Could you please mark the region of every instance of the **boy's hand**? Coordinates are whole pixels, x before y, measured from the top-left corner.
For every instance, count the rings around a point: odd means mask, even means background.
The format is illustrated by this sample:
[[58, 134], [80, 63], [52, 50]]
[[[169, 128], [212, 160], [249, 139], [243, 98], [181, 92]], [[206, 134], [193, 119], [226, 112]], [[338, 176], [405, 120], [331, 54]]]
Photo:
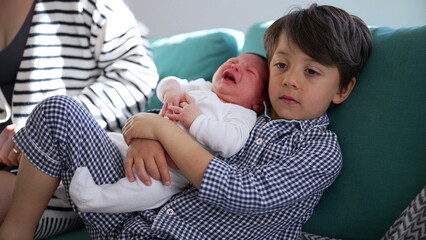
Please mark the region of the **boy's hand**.
[[148, 186], [152, 183], [150, 176], [157, 180], [162, 180], [163, 184], [170, 185], [171, 181], [166, 158], [169, 157], [161, 145], [158, 141], [146, 139], [134, 138], [130, 142], [126, 158], [125, 164], [124, 164], [126, 175], [130, 182], [132, 182], [136, 180], [133, 168], [136, 170], [136, 173], [140, 180]]
[[188, 129], [189, 129], [193, 122], [198, 116], [202, 114], [202, 113], [200, 109], [193, 98], [186, 93], [183, 94], [184, 101], [179, 104], [179, 106], [172, 106], [168, 108], [173, 112], [166, 115], [170, 120], [179, 122]]

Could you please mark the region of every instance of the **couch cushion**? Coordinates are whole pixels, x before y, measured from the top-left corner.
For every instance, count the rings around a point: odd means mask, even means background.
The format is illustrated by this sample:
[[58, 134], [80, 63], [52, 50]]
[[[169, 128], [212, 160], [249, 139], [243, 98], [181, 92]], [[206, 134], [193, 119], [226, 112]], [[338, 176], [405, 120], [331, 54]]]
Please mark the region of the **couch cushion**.
[[373, 36], [373, 52], [350, 98], [340, 106], [330, 110], [331, 128], [339, 136], [343, 157], [343, 168], [335, 183], [328, 189], [308, 222], [302, 230], [325, 236], [349, 239], [380, 239], [401, 213], [426, 184], [426, 104], [426, 26], [419, 27], [395, 29], [385, 28], [371, 28]]
[[[220, 28], [216, 29], [205, 30], [179, 34], [168, 37], [156, 39], [150, 39], [154, 60], [157, 66], [160, 79], [169, 76], [176, 76], [184, 79], [193, 80], [199, 78], [203, 78], [210, 81], [214, 73], [219, 66], [228, 59], [237, 55], [242, 47], [244, 40], [244, 33], [236, 30]], [[160, 108], [162, 104], [155, 95], [147, 109]]]
[[266, 30], [273, 22], [274, 21], [267, 21], [265, 22], [260, 22], [252, 26], [247, 30], [246, 37], [244, 44], [241, 51], [242, 53], [251, 52], [260, 54], [264, 56], [266, 56], [264, 47], [263, 42], [263, 40], [264, 34]]

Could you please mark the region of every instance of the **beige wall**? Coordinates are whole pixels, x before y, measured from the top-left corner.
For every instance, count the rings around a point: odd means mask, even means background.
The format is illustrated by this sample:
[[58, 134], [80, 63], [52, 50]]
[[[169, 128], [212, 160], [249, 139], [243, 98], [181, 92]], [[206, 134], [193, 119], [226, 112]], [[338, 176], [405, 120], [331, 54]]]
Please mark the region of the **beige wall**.
[[[155, 37], [168, 36], [173, 34], [217, 27], [233, 28], [244, 31], [254, 23], [266, 20], [276, 19], [284, 14], [295, 5], [304, 7], [309, 5], [312, 1], [298, 0], [125, 0], [140, 21], [147, 25], [150, 30], [149, 37]], [[368, 25], [377, 26], [386, 26], [395, 28], [411, 26], [426, 25], [426, 0], [317, 0], [318, 4], [334, 5], [362, 18]]]

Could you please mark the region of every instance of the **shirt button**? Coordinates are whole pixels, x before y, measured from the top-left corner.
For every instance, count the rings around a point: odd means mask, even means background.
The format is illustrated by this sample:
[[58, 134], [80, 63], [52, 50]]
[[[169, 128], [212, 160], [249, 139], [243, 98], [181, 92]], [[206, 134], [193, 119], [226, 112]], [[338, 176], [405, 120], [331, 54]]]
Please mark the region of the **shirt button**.
[[256, 140], [257, 145], [258, 144], [262, 144], [263, 143], [263, 139], [260, 138]]
[[174, 215], [174, 213], [173, 209], [167, 209], [166, 212], [166, 214], [172, 216], [170, 215]]

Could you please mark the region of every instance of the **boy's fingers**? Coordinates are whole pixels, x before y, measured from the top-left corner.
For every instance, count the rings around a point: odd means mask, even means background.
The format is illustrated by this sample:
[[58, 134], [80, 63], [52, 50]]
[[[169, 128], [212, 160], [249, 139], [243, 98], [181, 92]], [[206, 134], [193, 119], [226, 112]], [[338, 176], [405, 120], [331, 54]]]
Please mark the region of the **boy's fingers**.
[[126, 157], [126, 160], [124, 164], [125, 172], [126, 177], [127, 177], [130, 182], [134, 182], [136, 179], [136, 178], [133, 171], [133, 159], [129, 157]]
[[164, 185], [168, 186], [171, 184], [171, 180], [167, 163], [166, 159], [163, 155], [156, 157], [157, 166], [161, 176], [161, 179]]
[[150, 177], [147, 173], [145, 168], [144, 163], [142, 159], [139, 159], [135, 164], [136, 172], [138, 177], [146, 186], [150, 186], [152, 182]]
[[160, 180], [161, 178], [156, 161], [153, 159], [146, 159], [144, 163], [146, 171], [151, 177], [157, 180]]

